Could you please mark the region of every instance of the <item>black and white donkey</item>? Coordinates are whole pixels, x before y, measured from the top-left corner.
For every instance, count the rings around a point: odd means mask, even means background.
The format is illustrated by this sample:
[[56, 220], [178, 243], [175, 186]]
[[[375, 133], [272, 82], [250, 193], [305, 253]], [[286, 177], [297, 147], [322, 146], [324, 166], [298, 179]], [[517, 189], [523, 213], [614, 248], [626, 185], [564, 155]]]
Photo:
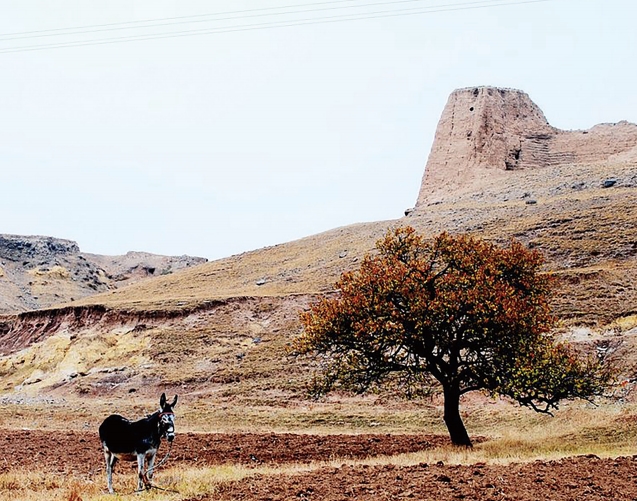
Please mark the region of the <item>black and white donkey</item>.
[[138, 469], [138, 491], [152, 488], [151, 482], [156, 455], [163, 437], [172, 442], [175, 436], [174, 419], [174, 408], [177, 402], [177, 395], [169, 405], [164, 392], [160, 399], [160, 410], [143, 419], [132, 422], [120, 415], [114, 414], [106, 418], [99, 428], [99, 434], [103, 449], [106, 462], [108, 492], [113, 493], [112, 477], [113, 469], [118, 459], [133, 461], [137, 459]]

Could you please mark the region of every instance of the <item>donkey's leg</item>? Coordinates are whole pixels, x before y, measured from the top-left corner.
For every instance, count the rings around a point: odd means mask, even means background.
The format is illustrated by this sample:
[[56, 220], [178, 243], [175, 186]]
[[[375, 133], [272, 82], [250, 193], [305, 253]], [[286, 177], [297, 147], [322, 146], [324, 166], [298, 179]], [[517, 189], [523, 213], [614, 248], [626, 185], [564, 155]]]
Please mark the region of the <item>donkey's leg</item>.
[[112, 479], [113, 467], [116, 461], [116, 458], [108, 449], [104, 448], [104, 454], [106, 463], [107, 481], [107, 486], [109, 493], [113, 494], [114, 492], [112, 483]]
[[156, 452], [150, 454], [148, 460], [148, 465], [146, 471], [146, 476], [149, 484], [150, 484], [153, 476], [154, 471], [154, 464], [156, 456]]
[[138, 486], [137, 491], [142, 491], [144, 484], [146, 484], [144, 468], [145, 458], [145, 454], [141, 453], [137, 453], [138, 473]]

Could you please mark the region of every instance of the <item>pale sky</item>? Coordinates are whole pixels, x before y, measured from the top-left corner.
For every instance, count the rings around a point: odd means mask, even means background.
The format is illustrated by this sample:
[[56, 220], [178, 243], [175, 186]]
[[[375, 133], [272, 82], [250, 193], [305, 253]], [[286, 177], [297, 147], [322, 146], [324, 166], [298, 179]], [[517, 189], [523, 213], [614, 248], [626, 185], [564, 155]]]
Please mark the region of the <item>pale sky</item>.
[[[174, 255], [189, 254], [213, 259], [292, 240], [351, 223], [397, 218], [414, 205], [438, 120], [450, 92], [459, 87], [490, 85], [523, 89], [542, 109], [552, 125], [566, 129], [584, 129], [600, 122], [637, 121], [637, 2], [626, 0], [471, 1], [455, 0], [339, 0], [335, 1], [263, 0], [201, 1], [193, 0], [0, 0], [0, 233], [48, 235], [77, 241], [82, 251], [117, 255], [132, 250]], [[163, 38], [103, 44], [106, 39], [160, 34]], [[151, 19], [162, 27], [140, 28], [140, 24], [116, 24]], [[85, 32], [55, 37], [65, 31], [45, 31], [73, 27]], [[296, 25], [255, 30], [275, 21]], [[51, 48], [51, 44], [87, 43], [76, 47]], [[223, 13], [220, 18], [216, 23], [202, 15]], [[192, 34], [194, 30], [216, 30], [223, 33]], [[343, 21], [345, 14], [355, 17], [382, 17]], [[185, 36], [165, 37], [171, 31]], [[39, 50], [12, 50], [28, 46]]]

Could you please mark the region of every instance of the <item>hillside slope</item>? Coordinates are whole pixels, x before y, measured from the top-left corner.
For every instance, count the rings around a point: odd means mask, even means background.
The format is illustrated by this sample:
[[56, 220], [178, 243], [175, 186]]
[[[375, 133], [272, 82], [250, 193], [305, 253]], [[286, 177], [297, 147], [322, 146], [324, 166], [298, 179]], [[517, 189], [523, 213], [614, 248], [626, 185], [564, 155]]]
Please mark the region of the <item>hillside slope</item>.
[[[213, 396], [220, 400], [238, 398], [255, 405], [271, 405], [301, 397], [309, 372], [303, 363], [287, 356], [284, 348], [300, 328], [297, 314], [319, 295], [333, 291], [334, 282], [343, 271], [356, 267], [362, 257], [389, 228], [409, 224], [430, 237], [442, 231], [471, 233], [503, 244], [513, 237], [546, 254], [548, 268], [562, 278], [554, 306], [567, 335], [600, 346], [616, 345], [626, 356], [626, 374], [631, 377], [637, 374], [634, 352], [637, 334], [637, 157], [628, 142], [620, 155], [588, 143], [586, 156], [553, 157], [550, 162], [507, 168], [506, 164], [489, 166], [467, 163], [462, 170], [475, 172], [452, 185], [431, 191], [429, 183], [445, 176], [445, 162], [437, 164], [431, 177], [425, 173], [422, 193], [435, 193], [435, 197], [421, 196], [415, 208], [399, 219], [344, 227], [292, 242], [233, 256], [76, 300], [62, 307], [0, 318], [0, 344], [5, 354], [0, 360], [0, 372], [6, 393], [37, 394], [125, 395], [130, 391], [154, 392], [157, 387], [172, 385], [201, 398]], [[506, 122], [517, 114], [507, 107], [506, 119], [497, 125], [513, 137], [526, 129]], [[525, 98], [498, 90], [491, 97], [529, 106]], [[432, 152], [441, 151], [445, 135], [437, 134]], [[458, 165], [446, 163], [452, 178]], [[498, 101], [484, 105], [484, 109], [497, 109]], [[489, 130], [488, 115], [483, 115], [485, 127]], [[628, 123], [620, 129], [632, 130]], [[456, 124], [463, 118], [455, 114]], [[460, 146], [451, 144], [448, 151]]]
[[[419, 207], [404, 218], [390, 221], [353, 225], [296, 241], [231, 257], [185, 270], [175, 275], [160, 277], [107, 293], [88, 297], [73, 304], [141, 310], [169, 310], [195, 307], [205, 301], [243, 296], [283, 296], [293, 294], [312, 294], [331, 290], [341, 272], [355, 267], [360, 259], [389, 228], [409, 224], [430, 237], [442, 231], [472, 233], [504, 244], [512, 237], [542, 251], [547, 259], [549, 268], [563, 277], [563, 289], [556, 302], [557, 314], [573, 323], [593, 324], [610, 322], [613, 318], [637, 314], [637, 162], [618, 164], [572, 165], [527, 171], [507, 171], [503, 177], [469, 187], [448, 197], [447, 201]], [[609, 179], [615, 180], [613, 186], [604, 188]]]

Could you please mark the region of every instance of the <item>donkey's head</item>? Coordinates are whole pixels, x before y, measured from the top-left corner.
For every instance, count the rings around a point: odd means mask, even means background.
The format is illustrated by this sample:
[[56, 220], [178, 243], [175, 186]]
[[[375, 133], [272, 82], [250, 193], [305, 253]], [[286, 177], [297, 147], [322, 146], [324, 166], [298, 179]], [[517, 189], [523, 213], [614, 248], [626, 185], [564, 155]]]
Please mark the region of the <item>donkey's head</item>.
[[160, 400], [159, 423], [159, 429], [160, 435], [166, 438], [170, 442], [172, 442], [175, 436], [175, 430], [174, 423], [175, 415], [173, 410], [177, 402], [178, 396], [176, 395], [172, 403], [167, 403], [167, 399], [165, 393], [162, 393]]

